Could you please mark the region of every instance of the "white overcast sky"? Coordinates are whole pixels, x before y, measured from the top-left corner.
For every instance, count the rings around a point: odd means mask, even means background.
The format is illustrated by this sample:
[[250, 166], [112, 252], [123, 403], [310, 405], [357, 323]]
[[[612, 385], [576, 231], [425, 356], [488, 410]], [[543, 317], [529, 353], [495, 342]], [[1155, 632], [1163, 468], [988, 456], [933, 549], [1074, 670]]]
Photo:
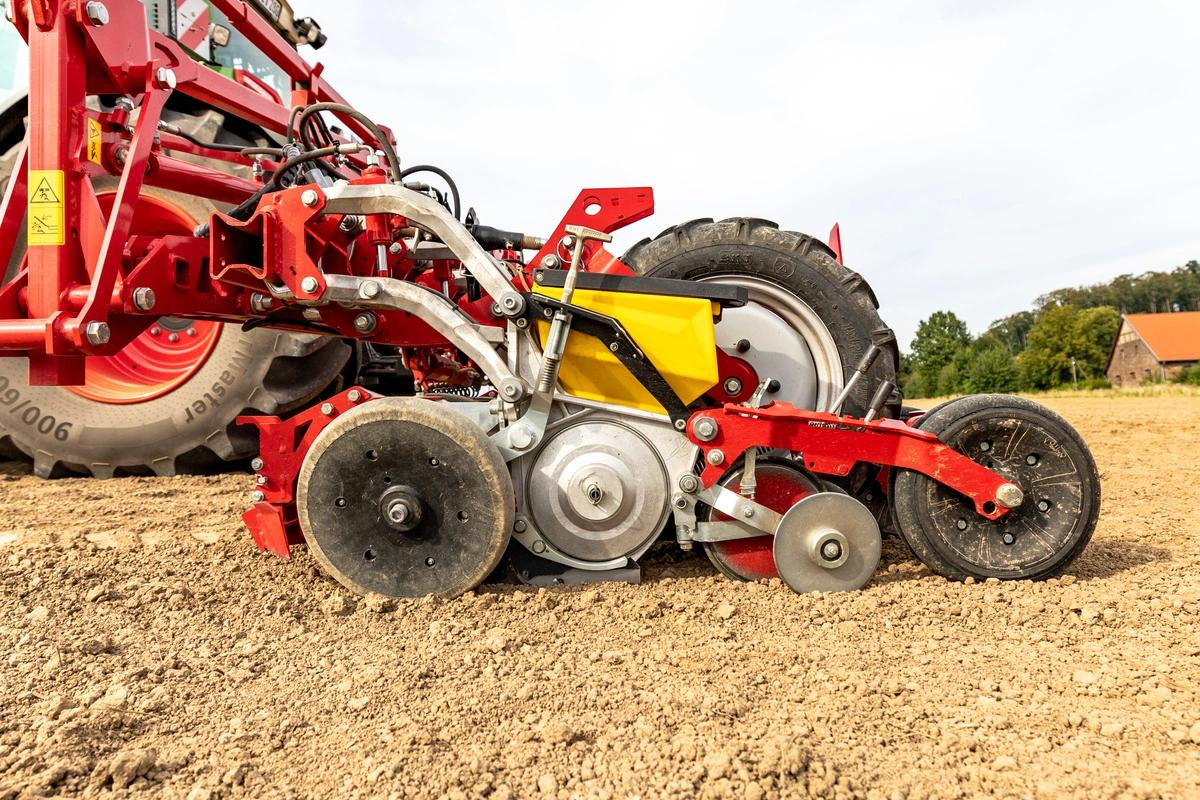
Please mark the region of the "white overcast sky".
[[672, 224], [698, 217], [760, 216], [823, 238], [840, 221], [848, 264], [868, 277], [881, 300], [883, 316], [907, 349], [918, 321], [940, 307], [955, 310], [976, 332], [1049, 290], [1200, 259], [1200, 2], [819, 2], [468, 2], [292, 0], [298, 14], [316, 17], [331, 40], [316, 56], [349, 100], [396, 131], [402, 161], [446, 167], [489, 225], [548, 232], [582, 186], [653, 185], [658, 208], [654, 217], [618, 232], [617, 251]]

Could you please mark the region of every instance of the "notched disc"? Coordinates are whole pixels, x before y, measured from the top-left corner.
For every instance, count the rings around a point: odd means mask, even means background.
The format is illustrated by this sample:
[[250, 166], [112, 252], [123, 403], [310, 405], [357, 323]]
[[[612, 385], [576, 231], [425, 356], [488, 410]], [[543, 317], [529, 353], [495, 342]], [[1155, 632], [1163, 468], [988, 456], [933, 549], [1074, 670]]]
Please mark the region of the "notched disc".
[[321, 433], [306, 457], [297, 485], [297, 507], [304, 536], [317, 559], [336, 580], [357, 592], [399, 597], [434, 595], [453, 596], [474, 588], [495, 568], [509, 540], [514, 515], [514, 494], [507, 467], [487, 435], [469, 420], [440, 403], [410, 398], [385, 398], [365, 404], [339, 418]]
[[781, 579], [796, 592], [824, 591], [828, 592], [856, 590], [868, 583], [874, 574], [880, 559], [881, 549], [880, 529], [872, 513], [862, 503], [845, 494], [825, 492], [806, 497], [791, 507], [783, 517], [773, 543], [774, 560]]

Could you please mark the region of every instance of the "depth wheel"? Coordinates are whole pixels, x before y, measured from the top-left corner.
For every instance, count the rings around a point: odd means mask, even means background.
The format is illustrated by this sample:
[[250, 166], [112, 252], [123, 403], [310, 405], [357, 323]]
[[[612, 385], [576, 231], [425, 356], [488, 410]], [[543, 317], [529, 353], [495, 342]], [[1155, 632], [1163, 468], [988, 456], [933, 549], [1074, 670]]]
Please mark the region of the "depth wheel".
[[977, 395], [947, 402], [922, 417], [916, 426], [935, 435], [952, 448], [1016, 483], [1025, 492], [1022, 505], [994, 521], [976, 515], [973, 504], [960, 494], [919, 473], [898, 469], [893, 478], [891, 497], [898, 530], [915, 555], [932, 570], [950, 579], [980, 578], [1021, 579], [1045, 578], [1060, 572], [1077, 557], [1092, 537], [1100, 507], [1100, 485], [1095, 460], [1077, 432], [1062, 417], [1031, 401], [1008, 395]]
[[496, 447], [481, 429], [444, 403], [408, 398], [384, 398], [362, 405], [335, 420], [315, 440], [304, 461], [298, 479], [296, 502], [302, 532], [316, 559], [334, 579], [359, 594], [372, 592], [391, 597], [456, 596], [476, 587], [496, 567], [508, 543], [514, 518], [515, 496], [508, 468]]
[[[786, 512], [802, 499], [826, 491], [807, 472], [794, 463], [785, 459], [759, 456], [756, 465], [756, 502], [782, 514]], [[779, 577], [773, 554], [774, 537], [766, 535], [760, 537], [703, 543], [705, 553], [713, 565], [725, 576], [738, 581], [764, 580]], [[740, 492], [744, 465], [737, 465], [729, 470], [718, 483], [731, 491]], [[702, 521], [722, 521], [731, 519], [707, 506]]]

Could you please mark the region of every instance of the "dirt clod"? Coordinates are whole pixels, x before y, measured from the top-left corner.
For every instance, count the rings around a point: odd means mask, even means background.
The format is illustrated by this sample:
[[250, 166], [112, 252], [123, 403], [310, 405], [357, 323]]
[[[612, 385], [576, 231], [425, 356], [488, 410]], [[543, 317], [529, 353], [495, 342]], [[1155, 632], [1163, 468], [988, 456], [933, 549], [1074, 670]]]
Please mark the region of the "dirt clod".
[[303, 548], [287, 561], [257, 552], [239, 520], [251, 482], [247, 475], [40, 481], [22, 463], [0, 465], [0, 797], [79, 796], [224, 800], [311, 797], [457, 798], [594, 797], [917, 800], [972, 797], [1187, 798], [1200, 796], [1200, 544], [1194, 446], [1200, 439], [1200, 397], [1051, 400], [1093, 447], [1104, 480], [1104, 507], [1095, 539], [1067, 576], [1039, 583], [951, 583], [929, 573], [896, 540], [886, 540], [880, 571], [864, 591], [798, 596], [777, 581], [746, 585], [720, 577], [700, 555], [651, 554], [642, 585], [610, 584], [552, 590], [489, 584], [462, 598], [396, 601], [352, 595], [322, 575]]

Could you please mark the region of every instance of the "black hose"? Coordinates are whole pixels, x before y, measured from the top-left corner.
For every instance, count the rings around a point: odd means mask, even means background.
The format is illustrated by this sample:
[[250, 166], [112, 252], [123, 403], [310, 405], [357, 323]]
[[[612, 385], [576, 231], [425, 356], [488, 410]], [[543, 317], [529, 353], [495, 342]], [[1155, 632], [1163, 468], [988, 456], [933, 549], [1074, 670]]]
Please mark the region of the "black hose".
[[309, 117], [323, 111], [330, 111], [348, 116], [356, 120], [369, 130], [385, 153], [395, 181], [399, 181], [400, 167], [400, 162], [393, 145], [376, 123], [360, 112], [350, 106], [339, 103], [324, 102], [308, 106], [299, 113], [296, 119], [296, 124], [302, 129]]
[[439, 176], [446, 182], [450, 190], [453, 201], [453, 214], [456, 220], [461, 220], [461, 201], [459, 191], [456, 184], [447, 172], [435, 166], [429, 165], [416, 165], [406, 169], [399, 173], [398, 181], [418, 172], [428, 172]]

